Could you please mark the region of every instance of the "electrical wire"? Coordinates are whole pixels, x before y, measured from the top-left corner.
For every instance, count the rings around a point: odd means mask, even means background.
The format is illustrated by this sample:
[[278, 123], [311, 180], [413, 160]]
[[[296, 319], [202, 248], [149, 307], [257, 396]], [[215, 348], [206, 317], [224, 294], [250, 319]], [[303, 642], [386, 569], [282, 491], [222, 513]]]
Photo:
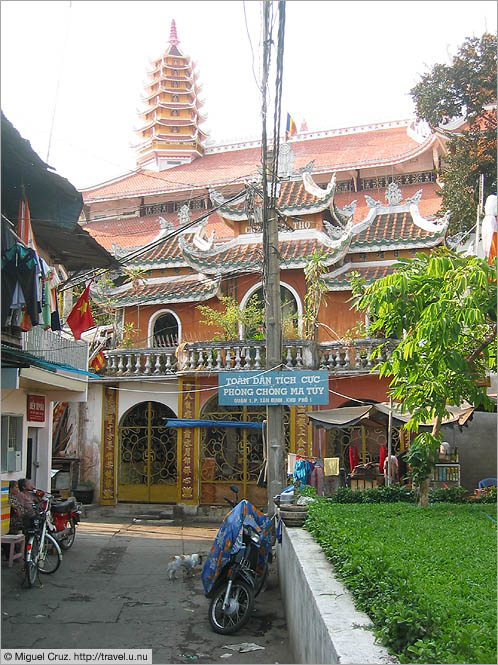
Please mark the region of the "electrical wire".
[[68, 19], [66, 29], [61, 57], [59, 76], [57, 81], [53, 112], [52, 117], [47, 153], [46, 162], [48, 165], [54, 125], [56, 113], [57, 105], [60, 83], [62, 76], [64, 64], [66, 49], [67, 42], [70, 28], [71, 14], [72, 3], [70, 0], [69, 4], [69, 8]]
[[[154, 394], [172, 394], [176, 395], [194, 393], [200, 393], [215, 390], [226, 387], [239, 385], [239, 380], [241, 385], [247, 385], [246, 379], [241, 378], [236, 380], [229, 384], [225, 384], [195, 389], [171, 391], [160, 391], [154, 390]], [[118, 386], [108, 386], [109, 389], [127, 392], [144, 393], [150, 393], [151, 390], [134, 389], [122, 388]], [[271, 371], [276, 371], [281, 367], [286, 366], [282, 363], [268, 369], [264, 370], [258, 374], [255, 375], [251, 378], [257, 378]]]
[[[207, 218], [212, 214], [225, 205], [245, 196], [245, 191], [242, 191], [217, 206], [210, 211], [191, 221], [175, 229], [171, 232], [148, 244], [144, 247], [120, 258], [118, 261], [122, 266], [134, 260], [140, 256], [155, 249], [169, 240], [173, 238]], [[100, 271], [92, 269], [75, 277], [71, 277], [62, 284], [58, 291], [60, 293], [70, 288], [74, 288], [89, 278], [95, 279], [116, 269], [107, 268]]]
[[245, 0], [243, 0], [243, 6], [245, 25], [248, 38], [251, 51], [252, 63], [252, 71], [255, 82], [258, 89], [261, 94], [262, 89], [257, 79], [254, 67], [254, 52], [251, 39], [247, 21], [246, 8], [246, 4]]

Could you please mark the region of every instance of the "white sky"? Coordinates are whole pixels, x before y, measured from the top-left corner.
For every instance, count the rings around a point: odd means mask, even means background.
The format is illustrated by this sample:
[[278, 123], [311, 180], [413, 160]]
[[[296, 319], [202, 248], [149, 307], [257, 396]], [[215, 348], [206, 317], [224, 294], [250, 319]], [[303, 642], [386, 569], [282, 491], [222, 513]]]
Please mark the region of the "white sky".
[[[137, 115], [149, 60], [161, 56], [168, 44], [171, 20], [175, 18], [181, 50], [196, 62], [208, 119], [203, 127], [215, 142], [261, 137], [261, 96], [255, 82], [249, 32], [254, 53], [254, 71], [260, 80], [262, 8], [260, 0], [246, 1], [247, 30], [243, 3], [237, 0], [213, 1], [133, 1], [63, 0], [55, 2], [1, 0], [1, 104], [3, 112], [45, 162], [53, 120], [53, 129], [48, 163], [79, 188], [94, 185], [135, 168], [134, 128], [140, 126]], [[286, 24], [282, 114], [282, 131], [285, 127], [286, 112], [290, 112], [298, 127], [305, 118], [310, 131], [321, 130], [412, 117], [414, 112], [409, 91], [435, 63], [448, 63], [466, 37], [496, 31], [497, 19], [496, 2], [479, 0], [378, 2], [289, 0], [286, 7]], [[270, 113], [269, 128], [274, 124]]]

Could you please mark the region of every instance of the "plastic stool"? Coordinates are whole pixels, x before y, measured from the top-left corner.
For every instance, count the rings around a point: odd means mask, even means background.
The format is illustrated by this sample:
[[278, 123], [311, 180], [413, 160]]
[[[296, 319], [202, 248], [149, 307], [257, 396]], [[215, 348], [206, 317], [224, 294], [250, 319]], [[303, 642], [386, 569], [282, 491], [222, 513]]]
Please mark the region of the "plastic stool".
[[8, 567], [11, 568], [15, 559], [22, 558], [24, 555], [24, 544], [25, 538], [23, 534], [7, 534], [1, 536], [1, 541], [2, 545], [7, 544], [9, 545], [9, 550]]

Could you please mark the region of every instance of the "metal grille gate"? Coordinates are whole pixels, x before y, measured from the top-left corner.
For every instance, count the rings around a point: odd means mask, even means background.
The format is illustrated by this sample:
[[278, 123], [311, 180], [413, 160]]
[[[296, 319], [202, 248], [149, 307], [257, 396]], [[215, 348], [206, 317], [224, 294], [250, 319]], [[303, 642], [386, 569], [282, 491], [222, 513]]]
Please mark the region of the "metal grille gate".
[[173, 411], [163, 404], [149, 401], [137, 404], [124, 416], [118, 430], [119, 440], [118, 498], [122, 501], [169, 503], [176, 503], [177, 489], [177, 429], [164, 427], [167, 418], [175, 417]]

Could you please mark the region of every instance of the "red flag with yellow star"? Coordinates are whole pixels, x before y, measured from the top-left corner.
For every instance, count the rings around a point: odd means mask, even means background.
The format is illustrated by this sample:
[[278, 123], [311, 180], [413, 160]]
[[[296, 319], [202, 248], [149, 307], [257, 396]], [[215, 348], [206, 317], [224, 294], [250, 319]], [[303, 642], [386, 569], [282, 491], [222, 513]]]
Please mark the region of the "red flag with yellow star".
[[81, 339], [81, 333], [87, 330], [95, 325], [89, 306], [89, 297], [90, 283], [77, 301], [77, 302], [67, 319], [67, 324], [71, 329], [76, 340]]

